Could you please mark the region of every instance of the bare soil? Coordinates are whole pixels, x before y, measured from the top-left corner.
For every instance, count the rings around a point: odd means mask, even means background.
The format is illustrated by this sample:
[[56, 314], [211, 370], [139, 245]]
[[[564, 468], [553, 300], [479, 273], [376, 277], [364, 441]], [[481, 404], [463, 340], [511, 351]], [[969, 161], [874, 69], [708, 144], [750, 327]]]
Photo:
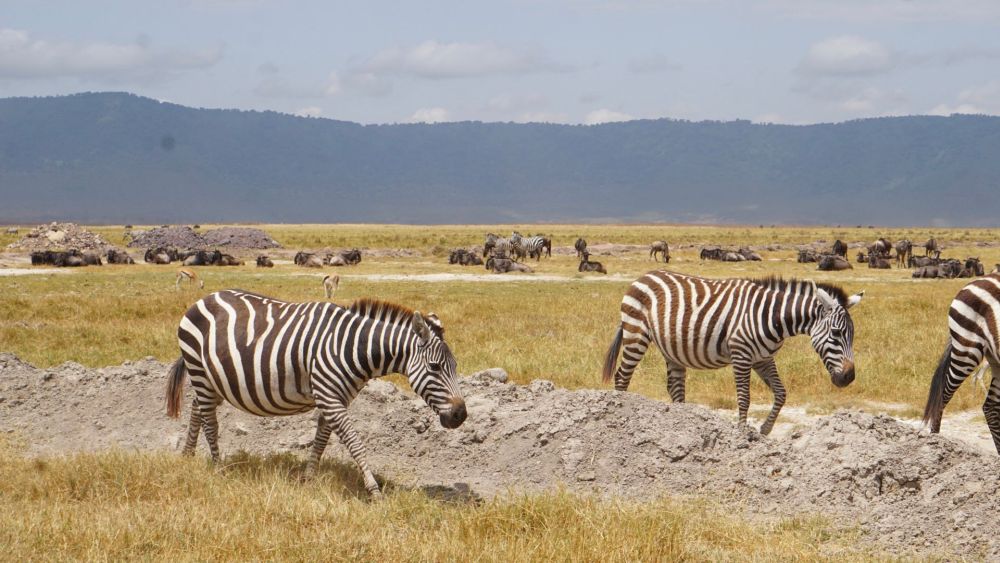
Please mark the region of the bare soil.
[[[525, 386], [504, 383], [507, 374], [496, 368], [461, 380], [471, 417], [460, 429], [446, 431], [420, 399], [384, 381], [371, 382], [351, 408], [357, 430], [364, 435], [372, 464], [381, 477], [401, 486], [422, 486], [489, 496], [509, 491], [528, 492], [559, 488], [646, 500], [660, 495], [693, 495], [731, 503], [752, 518], [822, 513], [837, 526], [861, 529], [865, 540], [899, 555], [997, 559], [1000, 555], [1000, 458], [950, 437], [925, 434], [888, 416], [846, 410], [811, 419], [773, 437], [761, 437], [756, 431], [736, 426], [730, 414], [691, 404], [668, 404], [631, 393], [596, 390], [568, 391], [540, 379]], [[0, 430], [25, 439], [29, 456], [116, 447], [142, 450], [179, 449], [186, 427], [186, 411], [178, 421], [165, 417], [163, 397], [167, 365], [150, 359], [94, 370], [70, 362], [51, 369], [37, 369], [8, 354], [0, 354]], [[312, 414], [283, 418], [258, 418], [225, 405], [219, 412], [223, 453], [297, 451], [304, 459], [316, 425]], [[331, 444], [326, 456], [348, 461], [350, 457], [340, 444]]]

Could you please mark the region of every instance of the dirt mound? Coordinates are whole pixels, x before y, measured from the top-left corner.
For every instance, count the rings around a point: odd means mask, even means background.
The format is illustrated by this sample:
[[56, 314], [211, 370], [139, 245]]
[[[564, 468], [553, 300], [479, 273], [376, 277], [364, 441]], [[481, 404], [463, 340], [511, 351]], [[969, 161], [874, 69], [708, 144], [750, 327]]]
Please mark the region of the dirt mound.
[[260, 249], [281, 248], [280, 244], [269, 236], [265, 231], [256, 228], [238, 227], [223, 227], [206, 231], [203, 235], [204, 242], [207, 246], [218, 247], [225, 247], [241, 249]]
[[11, 251], [30, 252], [48, 250], [95, 250], [102, 252], [114, 247], [99, 235], [86, 230], [73, 223], [54, 223], [44, 224], [35, 228], [19, 241], [10, 244], [6, 247]]
[[170, 227], [159, 227], [144, 231], [138, 230], [132, 232], [132, 240], [128, 243], [128, 247], [149, 248], [164, 247], [182, 249], [193, 249], [205, 247], [203, 237], [188, 226], [172, 226]]
[[[923, 435], [892, 418], [845, 411], [820, 418], [783, 439], [762, 438], [755, 431], [735, 426], [731, 417], [697, 405], [662, 403], [636, 394], [593, 390], [567, 391], [540, 379], [526, 386], [507, 384], [504, 370], [490, 370], [461, 380], [471, 418], [457, 430], [444, 430], [420, 399], [383, 381], [371, 382], [351, 408], [356, 427], [364, 436], [374, 468], [383, 476], [401, 484], [466, 488], [485, 496], [510, 490], [531, 491], [563, 486], [571, 490], [649, 499], [662, 494], [701, 496], [735, 502], [753, 517], [821, 512], [841, 526], [860, 527], [868, 540], [901, 554], [1000, 558], [1000, 480], [1000, 459], [944, 437]], [[0, 354], [0, 432], [14, 432], [28, 440], [30, 454], [122, 447], [144, 449], [179, 448], [185, 433], [186, 411], [179, 422], [165, 417], [163, 396], [167, 366], [150, 358], [113, 367], [90, 370], [72, 362], [50, 369], [37, 369], [7, 354]], [[316, 430], [313, 415], [267, 419], [245, 414], [227, 406], [219, 409], [223, 452], [297, 450], [304, 456]], [[332, 443], [326, 455], [348, 460], [346, 449]]]
[[163, 247], [183, 249], [199, 249], [224, 247], [234, 249], [260, 249], [281, 248], [281, 245], [261, 229], [242, 227], [223, 227], [199, 233], [187, 226], [172, 226], [155, 228], [145, 231], [133, 231], [133, 237], [128, 246], [133, 247], [148, 248]]

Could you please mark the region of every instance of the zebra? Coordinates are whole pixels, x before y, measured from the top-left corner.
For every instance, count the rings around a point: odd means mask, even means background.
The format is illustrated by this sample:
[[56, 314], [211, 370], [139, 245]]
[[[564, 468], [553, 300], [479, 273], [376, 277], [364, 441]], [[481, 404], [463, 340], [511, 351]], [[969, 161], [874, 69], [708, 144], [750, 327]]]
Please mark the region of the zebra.
[[[800, 334], [810, 334], [814, 348], [821, 358], [835, 386], [844, 388], [855, 379], [855, 370], [852, 347], [854, 328], [848, 309], [861, 301], [864, 291], [850, 297], [838, 286], [804, 280], [774, 278], [754, 279], [708, 279], [660, 270], [647, 273], [632, 283], [621, 301], [621, 322], [606, 356], [602, 378], [607, 383], [614, 374], [615, 390], [626, 391], [633, 373], [651, 341], [659, 348], [667, 363], [667, 386], [673, 402], [685, 401], [686, 368], [713, 369], [732, 364], [736, 382], [739, 423], [745, 426], [749, 404], [750, 371], [754, 370], [774, 393], [773, 408], [760, 429], [761, 434], [769, 434], [785, 400], [785, 389], [778, 375], [774, 357], [786, 338]], [[621, 367], [615, 370], [619, 352], [623, 347]]]
[[1000, 377], [995, 377], [1000, 371], [1000, 323], [995, 313], [1000, 307], [1000, 274], [996, 272], [971, 282], [961, 289], [952, 301], [949, 311], [949, 327], [950, 337], [932, 379], [922, 422], [933, 433], [939, 433], [943, 411], [959, 386], [986, 359], [994, 374], [982, 408], [997, 451], [1000, 455]]
[[490, 248], [489, 252], [484, 254], [484, 257], [488, 256], [500, 257], [504, 258], [508, 257], [514, 260], [518, 260], [518, 257], [523, 257], [522, 249], [520, 245], [516, 243], [511, 239], [497, 238]]
[[529, 257], [535, 257], [539, 262], [544, 249], [547, 253], [547, 257], [551, 257], [551, 240], [547, 237], [537, 235], [525, 238], [523, 237], [519, 239], [519, 244], [523, 252]]
[[443, 428], [458, 428], [467, 417], [466, 406], [456, 381], [456, 361], [443, 337], [443, 326], [433, 313], [424, 318], [420, 313], [390, 302], [362, 299], [345, 308], [326, 302], [291, 303], [240, 290], [225, 290], [208, 295], [191, 306], [179, 323], [178, 334], [181, 356], [170, 369], [166, 393], [168, 417], [179, 416], [185, 375], [189, 375], [195, 393], [183, 455], [193, 455], [200, 430], [203, 426], [213, 462], [219, 461], [217, 406], [224, 400], [243, 411], [262, 416], [292, 415], [320, 408], [317, 428], [305, 474], [307, 478], [314, 474], [331, 433], [335, 432], [348, 449], [362, 472], [366, 489], [374, 498], [382, 495], [366, 459], [365, 446], [353, 428], [346, 409], [369, 379], [391, 373], [405, 374], [412, 388], [439, 417]]

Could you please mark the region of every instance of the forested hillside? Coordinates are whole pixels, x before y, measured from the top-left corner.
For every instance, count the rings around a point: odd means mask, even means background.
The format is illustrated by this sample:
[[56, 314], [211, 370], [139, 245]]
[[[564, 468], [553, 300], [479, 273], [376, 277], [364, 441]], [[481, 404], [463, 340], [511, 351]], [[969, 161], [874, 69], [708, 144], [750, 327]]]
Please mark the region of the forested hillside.
[[640, 221], [766, 223], [995, 225], [1000, 212], [1000, 118], [983, 116], [899, 117], [806, 126], [765, 125], [746, 122], [700, 122], [644, 120], [595, 126], [466, 122], [435, 124], [368, 125], [266, 112], [195, 109], [121, 93], [92, 93], [61, 97], [0, 99], [0, 223], [62, 219], [89, 222], [144, 223], [226, 221], [455, 223], [553, 221]]

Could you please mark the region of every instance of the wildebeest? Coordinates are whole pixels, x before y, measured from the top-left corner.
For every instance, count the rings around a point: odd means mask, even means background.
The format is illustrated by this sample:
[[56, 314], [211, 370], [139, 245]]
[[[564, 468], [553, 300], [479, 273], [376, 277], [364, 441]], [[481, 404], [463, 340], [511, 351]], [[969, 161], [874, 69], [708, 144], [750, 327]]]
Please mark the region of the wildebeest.
[[886, 239], [881, 237], [868, 247], [869, 253], [883, 258], [888, 257], [891, 251], [892, 247], [891, 243]]
[[868, 268], [877, 269], [890, 269], [891, 265], [889, 261], [875, 252], [869, 254]]
[[721, 260], [723, 255], [723, 251], [721, 247], [715, 246], [708, 246], [702, 248], [700, 252], [700, 260]]
[[485, 262], [485, 268], [494, 272], [494, 273], [519, 272], [532, 273], [533, 269], [523, 264], [518, 263], [508, 258], [491, 257]]
[[903, 267], [908, 263], [908, 259], [912, 254], [912, 242], [907, 239], [902, 239], [896, 243], [896, 259], [897, 267]]
[[742, 247], [737, 251], [746, 261], [762, 261], [760, 254], [746, 247]]
[[669, 263], [670, 259], [669, 246], [667, 242], [662, 240], [653, 242], [650, 246], [650, 257], [655, 261], [657, 261], [657, 254], [662, 255], [664, 263]]
[[[87, 265], [83, 255], [79, 250], [73, 249], [65, 251], [36, 251], [31, 253], [31, 261], [32, 265], [52, 265], [58, 267], [78, 267]], [[97, 256], [98, 260], [101, 257]]]
[[800, 249], [798, 253], [797, 262], [800, 263], [806, 263], [817, 262], [818, 258], [818, 254], [814, 250], [810, 249]]
[[220, 260], [214, 265], [223, 266], [240, 266], [244, 265], [244, 262], [231, 255], [227, 254], [222, 254]]
[[91, 250], [83, 253], [82, 257], [85, 265], [89, 265], [102, 266], [103, 264], [100, 254], [96, 251]]
[[926, 265], [928, 266], [917, 267], [912, 273], [912, 278], [933, 278], [944, 277], [940, 275], [939, 266], [935, 265]]
[[483, 259], [490, 255], [495, 247], [498, 240], [500, 240], [500, 237], [494, 233], [487, 233], [484, 240], [483, 255]]
[[939, 251], [940, 249], [938, 243], [934, 237], [932, 237], [924, 244], [925, 252], [925, 256], [929, 255], [933, 252]]
[[737, 262], [746, 261], [746, 258], [741, 254], [737, 252], [733, 251], [724, 251], [720, 259], [724, 262]]
[[940, 253], [936, 253], [935, 257], [925, 256], [910, 256], [908, 262], [909, 267], [913, 268], [916, 267], [922, 267], [934, 265], [937, 265], [940, 259]]
[[838, 255], [823, 255], [818, 262], [818, 270], [827, 271], [837, 271], [849, 269], [853, 269], [853, 267], [845, 257]]
[[347, 251], [342, 251], [336, 254], [328, 254], [323, 261], [324, 265], [341, 266], [355, 265], [361, 262], [361, 252], [357, 248]]
[[305, 267], [314, 268], [321, 268], [323, 265], [323, 260], [319, 257], [312, 253], [308, 253], [300, 251], [295, 256], [293, 259], [294, 264]]
[[155, 248], [148, 249], [144, 255], [144, 261], [148, 263], [161, 264], [168, 264], [179, 259], [179, 254], [177, 250], [172, 248], [157, 247]]
[[978, 257], [970, 257], [965, 261], [964, 266], [958, 277], [967, 278], [982, 276], [985, 274], [984, 268]]
[[256, 266], [259, 267], [271, 268], [274, 267], [273, 261], [266, 255], [259, 255], [256, 259]]
[[834, 255], [839, 256], [846, 258], [848, 249], [848, 245], [839, 239], [834, 242], [832, 250]]
[[122, 251], [112, 248], [107, 251], [106, 256], [107, 262], [110, 264], [134, 264], [134, 260], [126, 251]]
[[864, 263], [868, 262], [868, 255], [866, 255], [863, 251], [859, 251], [857, 255], [856, 260], [858, 263]]
[[589, 261], [590, 253], [588, 252], [584, 252], [580, 263], [578, 267], [578, 272], [583, 272], [594, 271], [606, 274], [608, 273], [602, 263], [595, 261]]
[[449, 255], [449, 264], [456, 264], [464, 266], [473, 265], [482, 265], [483, 263], [482, 259], [475, 253], [463, 248], [459, 248], [451, 251]]
[[577, 253], [577, 258], [582, 257], [582, 254], [586, 251], [587, 247], [587, 242], [584, 238], [579, 238], [574, 242], [574, 247]]
[[209, 251], [203, 250], [197, 250], [181, 254], [180, 257], [184, 266], [220, 265], [223, 254], [218, 250]]

